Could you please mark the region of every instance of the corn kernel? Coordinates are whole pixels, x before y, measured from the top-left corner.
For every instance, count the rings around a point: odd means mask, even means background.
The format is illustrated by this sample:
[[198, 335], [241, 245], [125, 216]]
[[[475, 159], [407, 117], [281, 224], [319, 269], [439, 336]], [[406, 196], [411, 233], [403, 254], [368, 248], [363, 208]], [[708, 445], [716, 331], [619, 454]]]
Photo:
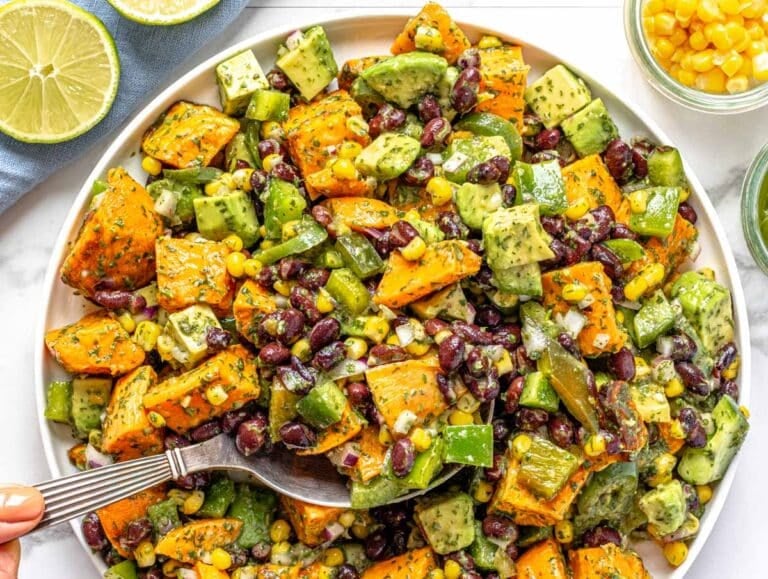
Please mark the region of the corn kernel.
[[271, 172], [275, 165], [283, 161], [283, 157], [279, 154], [274, 153], [266, 156], [262, 161], [262, 166], [265, 171]]
[[703, 22], [708, 23], [724, 19], [724, 16], [718, 6], [717, 0], [701, 0], [697, 8], [697, 17]]
[[400, 346], [400, 342], [399, 338], [396, 334], [392, 333], [394, 334], [389, 335], [386, 340], [385, 343], [388, 345], [396, 346]]
[[675, 5], [675, 13], [678, 20], [685, 19], [689, 19], [695, 14], [698, 2], [698, 0], [678, 0]]
[[507, 349], [503, 349], [501, 355], [498, 360], [496, 360], [494, 365], [496, 369], [499, 376], [502, 376], [510, 373], [516, 368]]
[[416, 236], [407, 245], [400, 250], [402, 256], [409, 261], [417, 261], [423, 256], [426, 250], [426, 244], [420, 236]]
[[263, 267], [262, 261], [250, 258], [244, 261], [243, 265], [243, 269], [244, 275], [251, 278], [255, 278], [259, 274]]
[[305, 362], [309, 360], [312, 355], [312, 351], [308, 339], [302, 338], [293, 344], [291, 351], [292, 355], [297, 357], [300, 361]]
[[461, 410], [453, 410], [449, 416], [449, 423], [452, 425], [470, 425], [474, 423], [474, 419], [471, 413], [465, 412]]
[[749, 410], [746, 406], [742, 405], [739, 408], [740, 411], [745, 418], [748, 419], [750, 418], [751, 414]]
[[453, 195], [453, 188], [449, 181], [443, 177], [433, 177], [427, 182], [426, 191], [430, 196], [434, 206], [442, 206], [452, 201]]
[[589, 200], [585, 197], [579, 197], [570, 203], [565, 212], [565, 216], [570, 220], [574, 221], [579, 219], [585, 215], [589, 209]]
[[253, 189], [251, 182], [251, 178], [254, 171], [252, 168], [241, 168], [243, 169], [238, 169], [233, 172], [232, 177], [235, 188], [241, 190], [248, 192], [252, 191]]
[[446, 579], [445, 576], [443, 569], [438, 568], [430, 571], [427, 577], [427, 579]]
[[454, 334], [450, 329], [446, 329], [438, 332], [433, 338], [435, 342], [438, 346], [446, 339]]
[[741, 15], [745, 18], [759, 18], [763, 16], [766, 10], [766, 0], [752, 0], [745, 4], [741, 11]]
[[687, 438], [687, 433], [686, 433], [681, 421], [678, 418], [670, 422], [670, 427], [669, 432], [671, 437], [678, 440], [683, 440]]
[[459, 563], [453, 560], [446, 561], [443, 569], [445, 577], [445, 579], [459, 579], [463, 573], [462, 568]]
[[713, 25], [710, 36], [710, 40], [718, 50], [727, 51], [732, 47], [733, 42], [727, 32], [725, 25], [720, 23], [717, 23]]
[[162, 415], [155, 411], [149, 411], [147, 415], [148, 420], [154, 428], [164, 428], [166, 425], [166, 420]]
[[645, 15], [654, 15], [661, 12], [665, 9], [665, 5], [664, 0], [648, 0], [643, 7], [643, 11]]
[[606, 451], [606, 439], [601, 433], [597, 433], [589, 436], [584, 445], [584, 451], [587, 456], [592, 457], [597, 457]]
[[478, 43], [478, 48], [482, 49], [499, 47], [502, 46], [502, 42], [498, 37], [490, 35], [483, 35]]
[[662, 60], [667, 60], [671, 58], [675, 50], [675, 46], [666, 38], [662, 37], [662, 38], [657, 39], [653, 46], [653, 51], [656, 57]]
[[390, 325], [387, 319], [380, 316], [367, 316], [363, 324], [363, 333], [366, 338], [378, 344], [383, 342], [390, 330]]
[[672, 479], [674, 468], [677, 463], [677, 459], [673, 454], [667, 453], [662, 453], [653, 460], [654, 474], [646, 480], [651, 487], [656, 487], [671, 481]]
[[162, 163], [158, 160], [154, 158], [149, 156], [145, 156], [142, 160], [141, 165], [143, 170], [147, 173], [152, 176], [157, 176], [161, 173], [163, 168]]
[[338, 150], [338, 154], [339, 158], [344, 159], [353, 159], [357, 157], [362, 151], [362, 146], [355, 141], [346, 141], [341, 144]]
[[246, 260], [246, 256], [240, 252], [234, 252], [227, 255], [225, 261], [227, 271], [232, 277], [239, 278], [244, 275], [244, 263]]
[[213, 550], [210, 555], [211, 565], [217, 569], [223, 571], [229, 568], [232, 564], [232, 557], [229, 552], [219, 547]]
[[182, 514], [191, 515], [197, 513], [204, 503], [205, 495], [203, 491], [195, 490], [185, 499], [181, 507]]
[[648, 289], [648, 283], [641, 274], [633, 278], [625, 285], [624, 294], [627, 300], [632, 301], [638, 301]]
[[765, 36], [765, 31], [761, 25], [757, 22], [753, 22], [746, 26], [746, 30], [751, 40], [762, 40]]
[[221, 241], [233, 252], [240, 252], [243, 248], [243, 241], [237, 234], [231, 234], [227, 236]]
[[656, 287], [662, 283], [665, 275], [665, 269], [663, 265], [659, 263], [654, 263], [645, 267], [641, 270], [640, 274], [645, 280], [650, 288]]
[[152, 542], [148, 540], [143, 540], [133, 552], [137, 566], [141, 568], [151, 567], [155, 564], [156, 558]]
[[190, 491], [187, 491], [180, 489], [175, 488], [168, 491], [167, 495], [168, 499], [172, 500], [179, 508], [190, 495]]
[[338, 522], [346, 528], [351, 528], [356, 521], [357, 517], [353, 511], [345, 511], [339, 518]]
[[213, 406], [219, 406], [225, 402], [228, 398], [228, 394], [226, 390], [221, 384], [213, 386], [208, 387], [205, 391], [205, 396], [208, 402]]
[[356, 522], [351, 528], [353, 536], [358, 539], [362, 540], [368, 537], [371, 530], [369, 526], [365, 524]]
[[713, 493], [712, 487], [708, 484], [704, 485], [700, 485], [696, 486], [696, 490], [699, 501], [702, 505], [707, 504], [711, 500]]
[[323, 560], [324, 565], [331, 567], [337, 567], [344, 564], [345, 560], [344, 554], [342, 550], [338, 548], [332, 548], [327, 550], [324, 555]]
[[585, 285], [578, 283], [569, 283], [564, 286], [561, 292], [561, 297], [570, 303], [579, 303], [588, 295], [588, 289]]
[[722, 373], [722, 378], [729, 380], [735, 380], [738, 374], [740, 365], [740, 359], [736, 358]]
[[278, 280], [273, 283], [273, 289], [281, 295], [286, 297], [290, 296], [292, 286], [289, 282], [282, 280]]
[[[651, 16], [644, 16], [642, 19], [643, 30], [648, 37], [652, 37], [655, 33], [654, 24], [654, 18]], [[512, 178], [507, 182], [511, 185], [510, 181]]]
[[378, 439], [381, 444], [385, 446], [390, 446], [394, 441], [388, 428], [382, 425], [379, 430]]
[[481, 503], [485, 503], [489, 502], [493, 494], [494, 487], [491, 483], [485, 480], [479, 480], [476, 484], [473, 491], [473, 497], [477, 502]]
[[528, 453], [532, 444], [532, 440], [530, 436], [526, 434], [519, 434], [512, 440], [511, 447], [511, 451], [514, 458], [519, 461]]
[[684, 392], [684, 386], [679, 378], [675, 377], [668, 381], [665, 387], [665, 395], [669, 398], [673, 398], [681, 396]]
[[288, 553], [290, 551], [291, 547], [290, 543], [286, 540], [284, 540], [273, 544], [271, 550], [271, 554], [276, 555], [280, 555]]
[[676, 541], [664, 545], [663, 550], [664, 555], [670, 565], [677, 567], [681, 565], [686, 559], [688, 555], [688, 547], [683, 541]]
[[272, 524], [269, 531], [270, 539], [275, 543], [283, 542], [289, 540], [291, 529], [289, 523], [283, 519], [276, 519]]
[[715, 281], [716, 275], [713, 269], [708, 267], [703, 267], [698, 269], [697, 273], [698, 273], [702, 276], [711, 281]]
[[225, 172], [219, 175], [218, 179], [221, 183], [225, 187], [230, 190], [233, 190], [237, 188], [235, 181], [232, 174], [227, 172]]
[[676, 28], [673, 32], [669, 39], [673, 46], [677, 48], [684, 45], [688, 39], [688, 34], [681, 28]]
[[354, 360], [358, 360], [364, 357], [368, 351], [368, 346], [366, 341], [357, 337], [349, 337], [344, 342], [347, 358]]
[[420, 357], [425, 355], [429, 352], [431, 345], [429, 342], [421, 341], [413, 341], [405, 347], [406, 352], [415, 357]]
[[647, 210], [648, 192], [644, 190], [633, 191], [629, 196], [630, 206], [632, 213], [643, 213]]
[[272, 138], [277, 140], [282, 143], [286, 137], [285, 132], [281, 124], [275, 121], [268, 121], [261, 124], [261, 135], [263, 139], [268, 139]]
[[325, 289], [321, 288], [319, 291], [315, 301], [315, 305], [319, 312], [324, 314], [332, 312], [335, 308], [334, 302], [330, 295]]
[[697, 89], [707, 92], [716, 93], [721, 93], [725, 91], [726, 75], [719, 69], [715, 68], [705, 73], [698, 74], [695, 85]]
[[710, 49], [695, 53], [692, 57], [692, 63], [694, 71], [702, 73], [711, 70], [714, 66], [714, 51]]
[[651, 373], [651, 368], [643, 357], [635, 356], [634, 358], [636, 374], [636, 378], [643, 378], [647, 376]]
[[720, 67], [723, 72], [729, 77], [732, 77], [737, 74], [740, 69], [743, 62], [743, 57], [737, 53], [731, 53], [725, 60]]
[[118, 316], [118, 320], [121, 325], [126, 332], [130, 334], [134, 333], [136, 329], [136, 324], [133, 318], [129, 312], [124, 312]]
[[432, 442], [432, 438], [430, 434], [422, 428], [418, 427], [411, 432], [410, 438], [414, 446], [414, 449], [418, 452], [423, 452], [431, 446]]
[[691, 48], [697, 51], [700, 51], [706, 49], [709, 43], [709, 42], [703, 33], [698, 31], [690, 35], [688, 41]]
[[682, 84], [689, 87], [694, 86], [697, 76], [695, 72], [683, 69], [678, 72], [677, 80]]
[[346, 180], [354, 180], [358, 175], [352, 160], [340, 158], [332, 163], [332, 170], [333, 174], [337, 179]]
[[729, 15], [734, 15], [739, 14], [741, 8], [741, 4], [739, 0], [718, 0], [718, 7], [724, 14]]
[[562, 544], [568, 544], [572, 542], [574, 537], [574, 530], [572, 521], [564, 520], [556, 523], [554, 530], [555, 539]]
[[663, 36], [668, 36], [672, 35], [677, 24], [674, 14], [667, 12], [660, 12], [654, 16], [654, 28], [656, 35]]
[[760, 81], [768, 81], [768, 52], [763, 52], [760, 54], [752, 55], [752, 73], [755, 80]]
[[177, 570], [182, 566], [180, 562], [176, 560], [170, 559], [163, 564], [162, 568], [162, 572], [165, 577], [177, 577]]
[[162, 332], [162, 327], [158, 324], [148, 320], [144, 320], [137, 325], [132, 338], [145, 352], [149, 352], [155, 348], [158, 339]]

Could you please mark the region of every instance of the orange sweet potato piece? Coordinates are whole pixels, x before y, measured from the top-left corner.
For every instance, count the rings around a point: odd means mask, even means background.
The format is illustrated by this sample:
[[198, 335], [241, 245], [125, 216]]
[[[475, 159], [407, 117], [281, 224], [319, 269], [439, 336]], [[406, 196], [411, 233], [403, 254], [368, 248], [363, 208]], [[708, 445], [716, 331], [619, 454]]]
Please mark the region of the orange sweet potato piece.
[[677, 438], [672, 435], [672, 423], [659, 423], [657, 425], [661, 439], [664, 441], [667, 447], [667, 453], [676, 454], [685, 444], [685, 439]]
[[501, 512], [511, 517], [516, 524], [535, 526], [550, 526], [564, 519], [570, 507], [588, 478], [589, 472], [582, 467], [577, 470], [563, 487], [553, 498], [546, 500], [537, 496], [518, 480], [519, 464], [508, 452], [508, 463], [507, 470], [497, 488], [489, 507], [489, 512]]
[[650, 575], [645, 568], [640, 557], [630, 551], [624, 551], [611, 542], [600, 547], [576, 549], [569, 552], [569, 564], [571, 568], [573, 579], [603, 579], [607, 577], [619, 577], [623, 579], [649, 579]]
[[77, 322], [59, 329], [49, 330], [45, 336], [45, 343], [50, 352], [66, 371], [75, 374], [108, 374], [112, 376], [118, 376], [133, 370], [144, 362], [145, 352], [135, 343], [117, 320], [114, 315], [104, 310], [99, 310], [85, 316]]
[[414, 209], [419, 214], [419, 218], [426, 221], [435, 222], [440, 213], [446, 211], [457, 211], [455, 204], [451, 201], [440, 206], [433, 205], [431, 196], [424, 187], [416, 189], [399, 187], [397, 180], [393, 180], [388, 183], [388, 196], [390, 204], [394, 207], [398, 214], [403, 214]]
[[418, 261], [407, 261], [397, 250], [390, 255], [386, 269], [374, 295], [374, 302], [393, 308], [400, 308], [420, 298], [478, 272], [481, 264], [481, 257], [470, 250], [466, 242], [458, 240], [446, 240], [428, 246], [423, 256]]
[[357, 481], [366, 482], [376, 477], [383, 471], [383, 467], [387, 451], [387, 447], [379, 441], [379, 428], [376, 426], [366, 426], [362, 431], [356, 442], [359, 446], [359, 458], [356, 465], [351, 469], [349, 474]]
[[[145, 410], [158, 412], [165, 420], [168, 427], [178, 433], [183, 433], [230, 410], [238, 408], [247, 402], [258, 397], [261, 391], [254, 356], [241, 345], [233, 345], [210, 358], [195, 368], [181, 375], [171, 377], [151, 388], [145, 395], [143, 399]], [[228, 395], [225, 401], [217, 405], [211, 404], [206, 397], [207, 389], [222, 387]]]
[[599, 262], [582, 262], [569, 267], [545, 273], [542, 277], [544, 306], [553, 308], [555, 313], [565, 313], [573, 306], [562, 298], [563, 287], [570, 283], [580, 283], [588, 288], [593, 301], [589, 306], [581, 310], [588, 320], [578, 337], [578, 343], [583, 356], [595, 356], [608, 352], [615, 352], [625, 345], [626, 336], [617, 323], [611, 293], [612, 283]]
[[565, 561], [558, 544], [554, 539], [550, 538], [529, 547], [516, 561], [517, 574], [518, 579], [568, 579], [568, 574], [566, 570]]
[[229, 579], [229, 575], [225, 572], [218, 569], [212, 565], [206, 564], [198, 560], [194, 565], [194, 569], [198, 575], [198, 579]]
[[207, 105], [199, 105], [183, 101], [179, 101], [170, 107], [160, 121], [145, 134], [142, 143], [144, 152], [168, 165], [179, 168], [207, 166], [216, 154], [224, 148], [239, 130], [240, 125], [238, 121]]
[[346, 61], [341, 68], [338, 77], [338, 81], [339, 89], [349, 91], [353, 83], [363, 71], [389, 57], [390, 56], [368, 56], [360, 58], [354, 58]]
[[[299, 565], [290, 566], [271, 564], [264, 564], [256, 566], [248, 567], [248, 572], [255, 572], [254, 579], [329, 579], [334, 576], [335, 569], [320, 563], [315, 563], [306, 567]], [[251, 577], [251, 575], [246, 576]]]
[[343, 412], [340, 420], [318, 434], [315, 446], [299, 451], [296, 453], [303, 456], [324, 454], [330, 450], [341, 445], [357, 436], [360, 432], [365, 422], [348, 403]]
[[254, 342], [258, 332], [258, 327], [263, 316], [276, 311], [277, 305], [273, 296], [260, 285], [251, 280], [246, 280], [237, 292], [233, 305], [233, 312], [238, 332], [250, 341]]
[[345, 510], [341, 508], [327, 507], [314, 505], [295, 499], [280, 495], [280, 501], [287, 514], [299, 540], [309, 546], [318, 546], [326, 540], [323, 534], [326, 527], [337, 520]]
[[225, 260], [230, 251], [224, 243], [204, 240], [193, 240], [182, 238], [161, 237], [156, 242], [158, 301], [161, 307], [170, 312], [178, 311], [195, 304], [202, 303], [208, 304], [220, 316], [226, 315], [232, 304], [234, 296], [235, 282], [227, 272]]
[[343, 179], [336, 177], [330, 168], [325, 168], [305, 176], [305, 187], [311, 192], [312, 200], [322, 196], [328, 197], [365, 196], [373, 192], [373, 186], [370, 182], [360, 179]]
[[87, 215], [77, 237], [61, 268], [61, 278], [64, 283], [81, 291], [88, 296], [92, 297], [99, 282], [109, 279], [111, 286], [117, 289], [131, 290], [145, 286], [155, 276], [155, 241], [164, 232], [161, 217], [154, 210], [154, 202], [145, 189], [122, 168], [110, 169], [107, 177], [108, 187], [98, 207]]
[[660, 263], [665, 267], [666, 275], [670, 275], [682, 265], [689, 256], [698, 235], [698, 231], [694, 225], [677, 214], [671, 235], [664, 238], [651, 237], [645, 244], [646, 258], [633, 263], [628, 271], [629, 275], [634, 275], [647, 264], [654, 263]]
[[120, 540], [130, 522], [146, 516], [147, 508], [152, 505], [165, 500], [165, 485], [160, 485], [138, 493], [132, 496], [97, 510], [97, 514], [108, 540], [121, 556], [127, 558], [133, 558], [133, 554], [122, 547]]
[[373, 367], [366, 371], [366, 379], [376, 405], [391, 432], [395, 435], [394, 429], [395, 423], [402, 412], [406, 410], [414, 413], [417, 418], [415, 425], [419, 426], [427, 423], [438, 417], [448, 407], [437, 383], [437, 377], [441, 372], [436, 356], [421, 358]]
[[159, 540], [155, 547], [155, 553], [189, 564], [194, 563], [217, 548], [223, 548], [233, 543], [239, 535], [243, 524], [238, 518], [212, 518], [192, 522], [171, 530]]
[[445, 49], [441, 54], [450, 64], [454, 64], [462, 52], [471, 46], [470, 42], [464, 33], [445, 10], [442, 6], [434, 2], [428, 2], [422, 9], [420, 13], [408, 21], [404, 29], [396, 38], [391, 48], [392, 54], [399, 54], [416, 50], [415, 39], [417, 29], [422, 26], [437, 29], [442, 39]]
[[[589, 203], [590, 210], [602, 205], [607, 205], [613, 210], [616, 217], [623, 216], [622, 202], [624, 201], [621, 190], [608, 171], [603, 161], [599, 155], [593, 154], [576, 161], [561, 169], [566, 189], [566, 196], [569, 202], [585, 197]], [[628, 219], [628, 215], [619, 220], [625, 223]]]
[[476, 111], [493, 113], [515, 124], [520, 132], [523, 128], [523, 115], [525, 108], [524, 94], [529, 66], [524, 63], [522, 55], [522, 50], [519, 46], [503, 45], [503, 46], [480, 49], [480, 69], [482, 77], [480, 90], [484, 97], [476, 106]]
[[143, 398], [149, 388], [156, 384], [157, 375], [151, 366], [142, 366], [118, 380], [113, 390], [103, 426], [102, 439], [102, 448], [105, 452], [117, 455], [121, 461], [159, 453], [163, 450], [163, 438], [161, 433], [150, 424], [144, 409]]
[[331, 211], [335, 221], [347, 226], [356, 231], [360, 231], [366, 228], [385, 229], [392, 226], [398, 219], [398, 211], [390, 205], [377, 199], [362, 197], [338, 197], [340, 198], [329, 199], [321, 203]]
[[363, 573], [361, 579], [423, 579], [428, 577], [429, 573], [439, 567], [435, 554], [429, 546], [417, 549], [411, 550], [403, 554], [374, 564], [366, 569]]

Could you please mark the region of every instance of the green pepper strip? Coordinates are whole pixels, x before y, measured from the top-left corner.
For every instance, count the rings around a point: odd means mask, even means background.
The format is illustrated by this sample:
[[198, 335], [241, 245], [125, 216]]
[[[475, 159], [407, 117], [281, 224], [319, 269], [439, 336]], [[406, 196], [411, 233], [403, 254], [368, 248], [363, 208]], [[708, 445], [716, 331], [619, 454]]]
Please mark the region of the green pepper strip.
[[319, 245], [325, 241], [328, 236], [327, 231], [313, 220], [307, 218], [299, 226], [299, 231], [296, 236], [272, 247], [254, 253], [252, 257], [257, 260], [266, 265], [272, 264], [281, 259], [288, 256], [302, 253]]

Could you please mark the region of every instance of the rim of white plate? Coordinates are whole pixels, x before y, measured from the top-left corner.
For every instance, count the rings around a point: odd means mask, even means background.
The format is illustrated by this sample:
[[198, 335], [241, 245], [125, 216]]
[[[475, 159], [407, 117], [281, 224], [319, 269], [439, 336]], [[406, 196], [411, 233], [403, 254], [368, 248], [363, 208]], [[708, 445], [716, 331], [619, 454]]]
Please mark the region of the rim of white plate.
[[[58, 234], [43, 281], [44, 303], [35, 326], [36, 347], [34, 357], [35, 390], [39, 428], [47, 464], [53, 477], [62, 476], [53, 446], [48, 422], [44, 416], [46, 386], [43, 369], [46, 352], [43, 341], [52, 304], [51, 298], [64, 252], [75, 230], [79, 227], [83, 209], [90, 196], [92, 182], [103, 175], [116, 154], [139, 128], [156, 118], [168, 105], [168, 99], [202, 73], [213, 70], [217, 64], [227, 57], [254, 46], [267, 42], [280, 42], [291, 32], [314, 25], [329, 26], [356, 25], [362, 20], [380, 20], [383, 25], [401, 23], [414, 15], [410, 11], [380, 12], [374, 9], [365, 13], [321, 20], [305, 19], [291, 25], [269, 30], [250, 37], [221, 51], [189, 70], [149, 102], [118, 135], [102, 155], [75, 198]], [[702, 185], [683, 155], [685, 170], [696, 200], [712, 226], [717, 241], [721, 247], [728, 275], [737, 327], [736, 333], [741, 355], [740, 393], [739, 404], [748, 405], [751, 387], [751, 348], [745, 299], [733, 252], [714, 208]], [[619, 95], [565, 59], [539, 46], [497, 30], [465, 21], [458, 21], [459, 25], [477, 32], [492, 34], [511, 42], [533, 48], [570, 68], [601, 93], [613, 95], [631, 112], [660, 143], [672, 143], [664, 131], [626, 95]], [[669, 573], [668, 579], [682, 579], [707, 541], [723, 508], [734, 479], [741, 453], [739, 453], [721, 480], [702, 520], [697, 538], [692, 542], [688, 558], [682, 565]], [[81, 544], [99, 572], [105, 568], [103, 562], [92, 552], [83, 538], [78, 519], [70, 523]]]

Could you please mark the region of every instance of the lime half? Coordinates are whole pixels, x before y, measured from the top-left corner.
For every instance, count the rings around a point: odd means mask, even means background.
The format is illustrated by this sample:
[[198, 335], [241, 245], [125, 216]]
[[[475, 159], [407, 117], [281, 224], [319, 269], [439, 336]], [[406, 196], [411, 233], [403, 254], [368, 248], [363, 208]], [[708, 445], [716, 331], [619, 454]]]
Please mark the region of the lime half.
[[108, 0], [113, 7], [125, 17], [140, 23], [150, 25], [170, 25], [186, 22], [196, 17], [216, 5], [221, 0]]
[[55, 143], [73, 139], [95, 126], [108, 112], [115, 98], [120, 76], [119, 60], [113, 39], [105, 27], [97, 18], [65, 0], [15, 0], [0, 7], [0, 130], [15, 139], [26, 142]]

